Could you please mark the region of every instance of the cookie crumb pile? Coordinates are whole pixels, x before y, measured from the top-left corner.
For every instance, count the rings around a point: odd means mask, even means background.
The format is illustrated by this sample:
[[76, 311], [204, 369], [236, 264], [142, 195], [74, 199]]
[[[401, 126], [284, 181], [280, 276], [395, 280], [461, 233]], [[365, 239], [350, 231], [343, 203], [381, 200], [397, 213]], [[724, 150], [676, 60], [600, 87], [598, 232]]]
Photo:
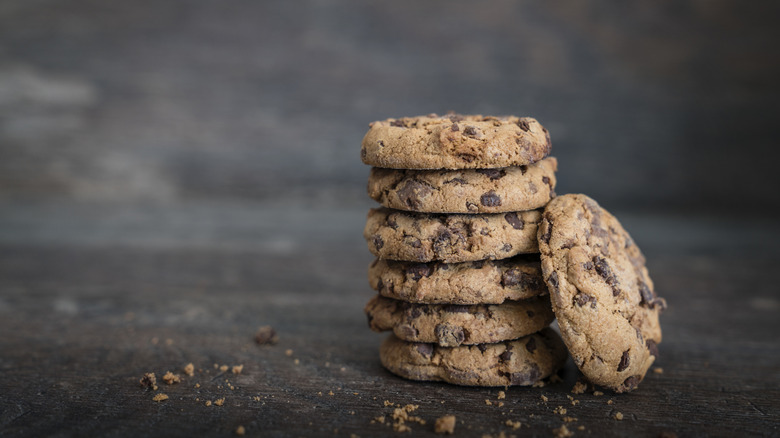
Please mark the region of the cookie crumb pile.
[[566, 360], [566, 350], [558, 334], [548, 328], [554, 317], [542, 275], [536, 234], [543, 208], [555, 195], [557, 160], [550, 156], [549, 132], [533, 118], [431, 115], [422, 117], [392, 119], [372, 123], [364, 139], [361, 155], [364, 162], [372, 166], [368, 184], [369, 195], [383, 206], [369, 211], [364, 236], [377, 259], [369, 267], [369, 283], [379, 293], [365, 307], [372, 330], [393, 332], [380, 347], [380, 360], [389, 371], [412, 380], [439, 380], [462, 385], [496, 386], [531, 385], [556, 372]]
[[[550, 133], [532, 117], [448, 116], [427, 115], [372, 122], [360, 148], [362, 161], [371, 166], [367, 194], [382, 206], [369, 211], [364, 233], [369, 249], [377, 258], [369, 267], [369, 285], [379, 293], [364, 308], [373, 331], [393, 331], [380, 348], [380, 361], [389, 371], [407, 379], [481, 386], [533, 385], [556, 373], [570, 354], [588, 381], [621, 392], [635, 389], [656, 357], [661, 338], [658, 314], [667, 304], [656, 296], [641, 253], [617, 220], [586, 195], [555, 196], [557, 161], [551, 154]], [[557, 317], [561, 335], [547, 326]]]

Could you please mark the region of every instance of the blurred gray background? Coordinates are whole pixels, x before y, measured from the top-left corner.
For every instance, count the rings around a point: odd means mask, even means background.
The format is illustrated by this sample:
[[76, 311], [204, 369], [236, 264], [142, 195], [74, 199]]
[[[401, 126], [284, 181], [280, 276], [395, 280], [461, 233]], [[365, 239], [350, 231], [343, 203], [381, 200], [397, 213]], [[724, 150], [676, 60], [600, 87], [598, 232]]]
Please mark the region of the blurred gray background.
[[0, 2], [0, 200], [7, 206], [23, 202], [52, 205], [47, 215], [74, 203], [166, 206], [210, 202], [283, 208], [288, 205], [360, 210], [372, 204], [364, 193], [368, 168], [359, 162], [359, 144], [370, 120], [447, 111], [535, 116], [551, 131], [554, 154], [560, 159], [559, 193], [585, 192], [613, 211], [774, 217], [780, 207], [778, 157], [780, 80], [778, 2], [642, 1], [629, 4], [601, 1], [530, 2], [394, 1], [134, 1], [130, 2], [25, 0]]

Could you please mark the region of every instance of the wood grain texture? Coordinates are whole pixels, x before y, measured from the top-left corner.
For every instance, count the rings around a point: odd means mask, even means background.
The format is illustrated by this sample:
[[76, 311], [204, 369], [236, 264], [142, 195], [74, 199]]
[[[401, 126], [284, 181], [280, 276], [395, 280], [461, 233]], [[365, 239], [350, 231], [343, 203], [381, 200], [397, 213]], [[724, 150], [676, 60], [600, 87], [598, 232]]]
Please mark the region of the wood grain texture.
[[[371, 258], [359, 233], [364, 211], [267, 211], [260, 204], [254, 209], [242, 203], [194, 207], [125, 207], [121, 220], [104, 205], [58, 206], [59, 216], [36, 214], [37, 222], [19, 220], [42, 206], [2, 203], [0, 213], [0, 334], [0, 433], [4, 436], [78, 435], [151, 436], [231, 435], [240, 424], [253, 436], [396, 436], [389, 426], [369, 423], [373, 418], [393, 412], [384, 402], [417, 404], [426, 426], [411, 424], [415, 433], [432, 436], [434, 419], [447, 413], [458, 416], [457, 434], [469, 436], [512, 431], [505, 425], [507, 418], [524, 423], [517, 434], [546, 436], [565, 422], [553, 410], [562, 405], [578, 421], [566, 425], [587, 427], [579, 436], [656, 436], [667, 430], [682, 436], [772, 436], [778, 433], [780, 397], [780, 349], [777, 342], [779, 301], [771, 274], [779, 252], [759, 237], [776, 237], [769, 224], [752, 224], [756, 237], [728, 239], [741, 234], [729, 221], [702, 227], [703, 221], [626, 216], [626, 226], [647, 253], [652, 276], [670, 308], [662, 316], [664, 338], [658, 363], [664, 374], [650, 373], [637, 391], [622, 395], [574, 395], [576, 406], [566, 397], [579, 375], [570, 360], [562, 374], [564, 382], [540, 388], [509, 388], [503, 407], [485, 405], [486, 398], [496, 403], [498, 390], [406, 381], [387, 373], [378, 362], [378, 349], [382, 336], [369, 331], [362, 308], [372, 296], [365, 273]], [[199, 370], [176, 386], [158, 385], [171, 398], [158, 404], [137, 382], [145, 372], [179, 371], [191, 361]], [[258, 346], [252, 341], [256, 328], [271, 324], [281, 336], [277, 346]], [[294, 217], [327, 218], [333, 232], [323, 233], [323, 224], [299, 228]], [[54, 228], [77, 239], [46, 243], [45, 234]], [[245, 365], [240, 376], [214, 370], [213, 364]], [[186, 235], [192, 230], [214, 238], [193, 244]], [[247, 236], [242, 245], [218, 245], [231, 242], [231, 231]], [[205, 401], [225, 397], [225, 405], [205, 407]], [[135, 218], [133, 239], [126, 240], [129, 218]], [[656, 237], [658, 224], [674, 245]], [[170, 237], [170, 223], [183, 234]], [[209, 217], [229, 217], [225, 225]], [[621, 422], [612, 418], [618, 411], [625, 416]]]

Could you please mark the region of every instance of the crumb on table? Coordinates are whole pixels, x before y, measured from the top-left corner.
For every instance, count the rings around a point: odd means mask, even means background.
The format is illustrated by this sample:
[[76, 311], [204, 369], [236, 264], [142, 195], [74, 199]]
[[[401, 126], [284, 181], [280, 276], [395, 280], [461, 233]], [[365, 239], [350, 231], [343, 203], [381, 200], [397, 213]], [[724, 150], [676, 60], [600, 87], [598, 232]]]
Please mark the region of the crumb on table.
[[153, 401], [158, 402], [164, 401], [169, 399], [169, 396], [163, 393], [157, 393], [152, 399]]
[[174, 374], [170, 371], [166, 371], [162, 378], [165, 383], [169, 385], [175, 384], [176, 383], [180, 383], [181, 380], [179, 376]]
[[436, 420], [434, 429], [435, 433], [440, 434], [453, 434], [455, 429], [456, 421], [456, 417], [453, 415], [447, 415], [440, 417]]
[[273, 345], [277, 343], [279, 339], [276, 332], [270, 325], [266, 325], [259, 328], [255, 335], [255, 340], [257, 344], [262, 345]]
[[194, 374], [194, 366], [192, 363], [188, 363], [183, 369], [184, 374], [185, 374], [188, 376], [193, 376]]
[[153, 390], [157, 390], [158, 388], [156, 384], [156, 378], [155, 373], [145, 373], [141, 379], [139, 381], [142, 386], [150, 388]]

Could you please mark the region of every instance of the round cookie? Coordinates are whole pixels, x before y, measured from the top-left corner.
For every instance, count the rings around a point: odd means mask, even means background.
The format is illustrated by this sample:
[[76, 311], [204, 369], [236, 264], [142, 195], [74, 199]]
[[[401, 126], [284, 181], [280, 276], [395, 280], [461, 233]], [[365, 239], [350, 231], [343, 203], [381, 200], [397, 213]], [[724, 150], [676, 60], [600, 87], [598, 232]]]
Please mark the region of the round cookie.
[[361, 155], [363, 163], [378, 167], [401, 169], [451, 169], [496, 168], [527, 165], [540, 160], [550, 154], [551, 144], [548, 131], [534, 119], [529, 117], [495, 117], [476, 115], [455, 115], [439, 116], [432, 114], [427, 116], [412, 117], [372, 122], [362, 142]]
[[514, 385], [529, 386], [553, 374], [564, 364], [567, 357], [566, 348], [558, 335], [551, 328], [546, 328], [539, 332], [516, 340], [490, 344], [481, 344], [473, 346], [443, 347], [434, 344], [406, 342], [391, 334], [380, 347], [380, 360], [384, 367], [394, 374], [411, 380], [430, 381], [443, 381], [454, 384], [473, 386], [507, 386]]
[[493, 213], [530, 210], [545, 206], [555, 194], [557, 160], [552, 156], [531, 165], [496, 169], [434, 170], [400, 170], [372, 167], [368, 184], [368, 193], [371, 198], [386, 207], [402, 210], [435, 213]]
[[376, 295], [365, 307], [370, 329], [378, 332], [390, 330], [400, 339], [412, 342], [436, 343], [441, 346], [449, 347], [500, 342], [519, 338], [537, 332], [550, 324], [554, 318], [548, 297], [538, 297], [521, 301], [511, 301], [495, 305], [413, 304]]
[[543, 274], [551, 295], [552, 306], [558, 321], [562, 337], [578, 367], [591, 382], [622, 393], [636, 388], [657, 355], [657, 345], [662, 340], [658, 313], [666, 307], [665, 300], [656, 296], [645, 265], [645, 260], [639, 249], [617, 220], [586, 195], [565, 195], [556, 198], [546, 207], [539, 230], [539, 239]]
[[539, 210], [498, 214], [469, 215], [465, 214], [433, 214], [406, 212], [384, 208], [369, 210], [364, 233], [370, 251], [378, 257], [387, 259], [426, 262], [437, 260], [450, 263], [488, 259], [501, 259], [524, 253], [535, 253], [539, 251], [536, 235], [541, 215]]
[[432, 304], [499, 304], [507, 300], [521, 300], [549, 293], [543, 279], [538, 255], [520, 255], [511, 258], [499, 260], [484, 260], [450, 264], [438, 262], [421, 263], [376, 259], [368, 268], [369, 285], [383, 296], [413, 303]]

